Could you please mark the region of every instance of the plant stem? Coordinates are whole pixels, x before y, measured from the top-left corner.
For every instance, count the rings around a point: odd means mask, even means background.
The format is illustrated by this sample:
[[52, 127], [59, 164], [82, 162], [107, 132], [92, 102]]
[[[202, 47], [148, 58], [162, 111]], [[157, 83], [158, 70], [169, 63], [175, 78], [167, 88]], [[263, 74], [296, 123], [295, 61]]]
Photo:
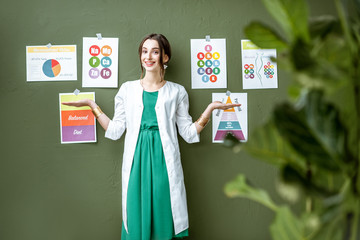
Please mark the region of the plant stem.
[[[306, 212], [311, 213], [313, 209], [313, 201], [311, 197], [310, 196], [306, 198]], [[310, 162], [307, 162], [307, 167], [306, 178], [310, 183], [312, 180], [313, 175], [312, 173], [311, 166]]]
[[312, 204], [313, 206], [311, 197], [307, 197], [306, 200], [306, 204], [305, 202], [306, 206], [306, 211], [307, 213], [311, 213], [312, 209]]
[[356, 46], [352, 40], [350, 29], [348, 23], [343, 5], [340, 0], [335, 0], [335, 3], [341, 26], [344, 32], [345, 38], [346, 39], [350, 49], [351, 53], [356, 53]]
[[328, 178], [328, 187], [330, 191], [333, 191], [334, 187], [334, 179], [333, 175], [329, 175]]
[[353, 218], [351, 229], [351, 239], [349, 240], [357, 240], [357, 236], [359, 220], [359, 214], [360, 214], [359, 210], [359, 206], [360, 202], [358, 198], [355, 205], [355, 212]]
[[345, 234], [344, 239], [346, 240], [350, 240], [350, 238], [353, 239], [351, 236], [352, 236], [353, 228], [353, 221], [354, 215], [351, 211], [350, 213], [347, 213], [345, 217], [346, 217], [346, 223]]
[[358, 68], [360, 62], [359, 55], [359, 49], [356, 44], [351, 35], [351, 32], [346, 19], [344, 15], [344, 11], [339, 1], [340, 0], [336, 0], [336, 3], [339, 14], [344, 32], [351, 50], [353, 61], [353, 71], [351, 75], [354, 92], [354, 97], [355, 117], [356, 115], [355, 124], [355, 141], [356, 146], [355, 155], [355, 173], [352, 179], [352, 192], [354, 196], [355, 200], [354, 212], [348, 214], [349, 232], [349, 239], [354, 240], [358, 239], [357, 238], [360, 211], [359, 207], [360, 201], [359, 197], [360, 195], [360, 133], [360, 125], [359, 121], [360, 117], [360, 72]]
[[[354, 78], [353, 76], [354, 94], [355, 101], [356, 115], [357, 120], [356, 123], [356, 139], [357, 143], [356, 156], [356, 166], [357, 170], [353, 179], [353, 191], [356, 199], [355, 203], [355, 213], [352, 228], [352, 236], [351, 240], [356, 240], [358, 231], [357, 231], [359, 223], [360, 207], [359, 208], [360, 202], [359, 196], [360, 188], [360, 180], [359, 176], [360, 172], [360, 125], [359, 121], [360, 117], [360, 87], [358, 82], [358, 79], [355, 74]], [[355, 62], [356, 62], [354, 66], [358, 66], [357, 64], [359, 63], [359, 59], [355, 57]]]
[[356, 153], [355, 159], [356, 157], [356, 166], [357, 170], [354, 177], [353, 181], [354, 187], [354, 191], [355, 195], [359, 196], [360, 188], [360, 180], [359, 176], [360, 170], [360, 125], [359, 121], [360, 117], [360, 87], [357, 81], [356, 77], [355, 76], [353, 81], [354, 89], [355, 106], [356, 110], [356, 119], [357, 119], [355, 128], [356, 134], [356, 141], [357, 146]]

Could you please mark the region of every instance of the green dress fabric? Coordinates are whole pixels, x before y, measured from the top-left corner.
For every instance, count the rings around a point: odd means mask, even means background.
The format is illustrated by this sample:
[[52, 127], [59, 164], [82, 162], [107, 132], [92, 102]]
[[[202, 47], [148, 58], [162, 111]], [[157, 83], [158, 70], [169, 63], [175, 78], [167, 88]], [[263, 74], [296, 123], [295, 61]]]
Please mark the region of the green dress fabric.
[[180, 238], [188, 236], [188, 229], [174, 236], [174, 229], [171, 208], [169, 183], [165, 160], [159, 132], [155, 109], [158, 92], [149, 92], [143, 91], [143, 102], [144, 106], [139, 134], [129, 181], [127, 198], [128, 232], [127, 234], [123, 224], [122, 229], [122, 240], [169, 240], [175, 238]]

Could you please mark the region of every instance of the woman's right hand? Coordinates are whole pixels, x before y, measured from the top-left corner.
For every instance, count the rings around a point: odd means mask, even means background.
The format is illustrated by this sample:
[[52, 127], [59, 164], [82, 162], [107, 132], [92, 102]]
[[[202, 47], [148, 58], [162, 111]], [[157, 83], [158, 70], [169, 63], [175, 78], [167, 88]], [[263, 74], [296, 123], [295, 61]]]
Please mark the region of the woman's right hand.
[[78, 107], [88, 106], [92, 108], [93, 109], [97, 107], [96, 103], [93, 100], [89, 99], [81, 99], [81, 100], [70, 102], [63, 102], [62, 104], [64, 105]]
[[[93, 99], [81, 99], [81, 100], [70, 102], [63, 102], [62, 104], [69, 106], [78, 107], [88, 106], [93, 110], [97, 108], [98, 106]], [[104, 129], [106, 131], [108, 127], [110, 120], [104, 113], [101, 113], [97, 118], [97, 120]]]

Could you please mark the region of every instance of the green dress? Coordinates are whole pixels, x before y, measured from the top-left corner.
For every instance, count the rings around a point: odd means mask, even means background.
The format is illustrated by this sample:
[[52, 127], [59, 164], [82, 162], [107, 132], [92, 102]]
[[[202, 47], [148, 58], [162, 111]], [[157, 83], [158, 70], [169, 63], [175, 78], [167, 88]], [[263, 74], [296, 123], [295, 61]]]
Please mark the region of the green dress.
[[143, 102], [144, 106], [139, 134], [135, 151], [129, 182], [127, 200], [128, 232], [127, 234], [123, 223], [122, 230], [122, 240], [166, 240], [188, 236], [188, 229], [174, 236], [174, 228], [171, 208], [169, 182], [165, 160], [159, 132], [155, 109], [158, 92], [149, 92], [143, 91]]

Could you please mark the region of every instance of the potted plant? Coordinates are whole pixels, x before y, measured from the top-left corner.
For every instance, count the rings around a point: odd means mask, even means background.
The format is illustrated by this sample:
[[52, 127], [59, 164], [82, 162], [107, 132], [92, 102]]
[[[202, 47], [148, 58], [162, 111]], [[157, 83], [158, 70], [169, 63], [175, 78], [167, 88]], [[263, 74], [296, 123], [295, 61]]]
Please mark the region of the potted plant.
[[[230, 135], [225, 140], [225, 145], [232, 147], [235, 151], [240, 148], [260, 159], [276, 166], [279, 170], [280, 183], [277, 188], [280, 195], [290, 201], [286, 204], [276, 204], [265, 190], [252, 186], [243, 174], [226, 184], [225, 193], [230, 197], [242, 197], [251, 199], [260, 203], [274, 211], [276, 217], [270, 227], [271, 236], [275, 240], [306, 240], [355, 240], [360, 238], [358, 232], [360, 209], [360, 37], [360, 0], [348, 1], [346, 5], [339, 0], [334, 0], [339, 17], [323, 16], [309, 20], [308, 7], [304, 0], [263, 0], [263, 4], [282, 29], [280, 34], [261, 22], [252, 22], [245, 29], [246, 36], [255, 44], [261, 48], [277, 48], [277, 62], [279, 67], [289, 72], [294, 82], [289, 90], [289, 100], [274, 107], [270, 119], [262, 126], [251, 132], [248, 143], [240, 143]], [[304, 207], [300, 214], [295, 214], [290, 204], [295, 201], [302, 201]]]

